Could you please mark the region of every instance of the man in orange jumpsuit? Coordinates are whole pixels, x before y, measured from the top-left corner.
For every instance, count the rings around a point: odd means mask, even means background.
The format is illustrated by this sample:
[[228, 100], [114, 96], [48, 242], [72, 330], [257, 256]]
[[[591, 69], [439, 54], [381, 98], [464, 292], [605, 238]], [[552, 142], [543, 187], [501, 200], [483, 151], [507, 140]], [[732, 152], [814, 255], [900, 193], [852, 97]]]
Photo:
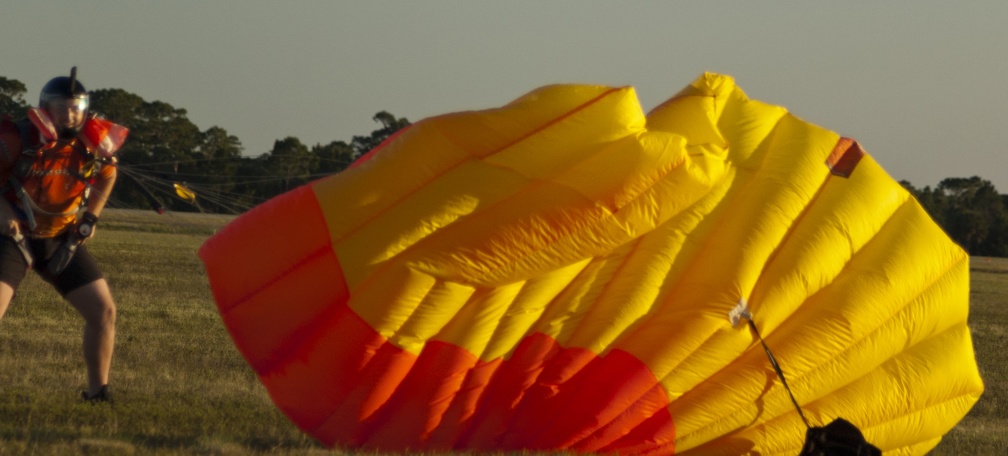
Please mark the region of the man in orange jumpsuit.
[[114, 346], [116, 309], [108, 284], [93, 257], [82, 243], [94, 235], [95, 227], [116, 178], [115, 161], [110, 152], [101, 153], [101, 142], [86, 134], [102, 121], [88, 114], [89, 95], [77, 79], [75, 67], [70, 76], [51, 79], [42, 89], [38, 108], [29, 109], [27, 119], [15, 123], [6, 117], [0, 123], [0, 212], [0, 319], [4, 314], [28, 269], [33, 269], [48, 282], [80, 313], [84, 320], [83, 351], [87, 369], [87, 389], [81, 393], [83, 399], [93, 403], [112, 399], [107, 386]]

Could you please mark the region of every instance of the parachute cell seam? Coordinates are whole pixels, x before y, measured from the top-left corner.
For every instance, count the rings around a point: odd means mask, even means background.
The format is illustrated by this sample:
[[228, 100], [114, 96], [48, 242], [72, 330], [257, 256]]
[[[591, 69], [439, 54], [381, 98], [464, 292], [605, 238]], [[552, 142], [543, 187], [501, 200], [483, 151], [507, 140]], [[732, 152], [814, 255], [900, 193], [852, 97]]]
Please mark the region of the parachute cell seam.
[[[573, 443], [569, 448], [578, 448], [580, 443], [602, 432], [605, 432], [606, 428], [611, 425], [618, 422], [623, 415], [633, 409], [639, 409], [641, 405], [648, 405], [645, 399], [649, 397], [653, 391], [660, 391], [663, 396], [667, 397], [667, 393], [659, 379], [655, 377], [655, 383], [640, 395], [629, 405], [623, 408], [621, 413], [616, 414], [613, 418], [604, 423], [600, 423], [591, 433]], [[605, 448], [618, 441], [623, 437], [632, 433], [639, 426], [647, 423], [650, 419], [663, 412], [667, 412], [668, 406], [663, 407], [657, 407], [654, 412], [641, 417], [625, 434], [617, 436], [614, 440], [610, 440], [600, 447], [600, 452], [606, 452]], [[674, 440], [667, 441], [655, 442], [657, 445], [661, 445], [674, 442]]]
[[[599, 292], [597, 297], [593, 302], [595, 305], [590, 306], [587, 312], [582, 316], [582, 320], [600, 312], [598, 304], [604, 301], [606, 296], [610, 294], [615, 284], [616, 280], [608, 280]], [[612, 277], [620, 277], [620, 273], [626, 269], [634, 253], [638, 251], [642, 238], [638, 236], [634, 241], [630, 252], [623, 256], [622, 260], [612, 273]], [[601, 357], [610, 350], [613, 345], [631, 328], [635, 327], [634, 323], [624, 326], [618, 331], [617, 337], [600, 349], [597, 355]], [[568, 340], [575, 340], [582, 332], [590, 330], [580, 325], [570, 334]], [[581, 275], [588, 269], [587, 264], [571, 282], [572, 283], [576, 282]], [[599, 261], [599, 256], [594, 256], [591, 262]], [[649, 307], [648, 314], [653, 308], [654, 302]], [[639, 322], [641, 317], [637, 317], [634, 322]]]
[[292, 331], [289, 339], [277, 347], [270, 357], [253, 367], [260, 376], [264, 377], [277, 371], [297, 356], [300, 348], [313, 340], [319, 339], [321, 334], [327, 331], [333, 316], [339, 312], [339, 307], [346, 304], [333, 303], [322, 308], [321, 312], [315, 315], [305, 324]]
[[[570, 230], [552, 238], [541, 244], [547, 246], [581, 237], [580, 234], [599, 228], [605, 221], [615, 221], [615, 215], [628, 206], [644, 197], [648, 190], [652, 189], [672, 172], [683, 166], [687, 166], [692, 163], [688, 155], [684, 155], [682, 160], [666, 167], [661, 175], [655, 178], [647, 188], [639, 192], [632, 198], [626, 201], [624, 205], [613, 210], [606, 205], [579, 192], [572, 188], [564, 186], [582, 197], [602, 213], [579, 224], [577, 229]], [[514, 264], [548, 250], [544, 248], [526, 250], [525, 254], [510, 259], [509, 264]], [[535, 185], [543, 185], [548, 182], [557, 186], [556, 182], [537, 179], [527, 187]], [[526, 189], [508, 197], [510, 198], [521, 198], [520, 195], [530, 190]], [[623, 225], [623, 232], [629, 235], [630, 231]], [[505, 200], [500, 201], [494, 205], [504, 204]], [[593, 262], [597, 255], [589, 257]], [[492, 212], [490, 207], [485, 212]], [[568, 285], [576, 280], [576, 276]], [[562, 291], [558, 296], [563, 295]], [[421, 241], [416, 244], [420, 245]]]
[[[398, 205], [420, 189], [429, 185], [440, 177], [457, 168], [470, 160], [477, 159], [482, 160], [482, 156], [470, 154], [466, 148], [459, 148], [469, 153], [468, 157], [446, 167], [440, 172], [403, 194], [383, 208], [377, 211], [369, 217], [363, 220], [355, 227], [345, 232], [344, 239], [353, 235]], [[601, 100], [605, 97], [621, 89], [617, 88], [611, 88], [598, 96], [552, 119], [533, 129], [518, 139], [486, 154], [486, 156], [492, 156], [545, 129], [576, 113], [581, 111]], [[432, 121], [420, 120], [411, 129], [418, 125], [433, 123]], [[452, 139], [447, 135], [443, 135], [447, 139]]]
[[[743, 185], [747, 187], [753, 185], [757, 182], [761, 169], [754, 164], [748, 164], [745, 162], [739, 163], [726, 158], [726, 162], [729, 166], [733, 166], [738, 169], [745, 170], [754, 173]], [[782, 121], [786, 116], [786, 114], [774, 120], [774, 124], [769, 130], [768, 135], [753, 149], [756, 150], [765, 145], [768, 140], [772, 142], [766, 145], [768, 148], [776, 138], [778, 129]], [[687, 356], [669, 370], [670, 371], [659, 379], [659, 385], [666, 379], [671, 378], [677, 370], [689, 360], [693, 356], [695, 356], [696, 350], [691, 350]], [[693, 258], [693, 263], [704, 256], [700, 253], [713, 244], [716, 236], [707, 236], [706, 241]], [[703, 340], [698, 343], [695, 347], [700, 347], [704, 345], [717, 335], [717, 331], [714, 330]], [[810, 201], [812, 201], [819, 196], [826, 182], [826, 177], [815, 193]], [[712, 111], [716, 110], [716, 94], [712, 94], [708, 96], [714, 104]], [[799, 217], [803, 217], [808, 209], [808, 205], [806, 205]], [[767, 264], [775, 257], [775, 252], [768, 256]], [[673, 292], [668, 294], [666, 299], [670, 299], [676, 294]], [[791, 233], [790, 229], [781, 240], [786, 239]], [[721, 368], [718, 372], [722, 371], [730, 366], [730, 363]], [[743, 190], [738, 190], [737, 194], [741, 195], [747, 193]], [[694, 389], [697, 385], [693, 387], [682, 393], [685, 394]], [[681, 284], [682, 277], [677, 283]], [[731, 207], [731, 203], [724, 207]], [[760, 282], [758, 277], [755, 283]], [[680, 436], [676, 436], [678, 441]], [[701, 430], [699, 428], [695, 433]], [[717, 209], [712, 210], [714, 213]], [[761, 271], [760, 276], [763, 276]], [[764, 156], [764, 160], [767, 158]], [[675, 288], [678, 288], [678, 284]], [[826, 173], [828, 178], [828, 173]]]
[[[808, 391], [807, 379], [830, 366], [835, 366], [846, 354], [863, 345], [874, 335], [883, 329], [886, 324], [902, 314], [910, 311], [910, 303], [928, 291], [951, 270], [962, 263], [962, 257], [955, 262], [951, 263], [928, 284], [921, 289], [910, 301], [899, 307], [872, 330], [866, 332], [864, 336], [851, 342], [846, 349], [838, 353], [825, 363], [816, 366], [802, 374], [794, 377], [791, 383], [797, 389], [801, 387]], [[773, 389], [764, 395], [765, 403], [789, 403], [786, 399], [779, 400], [785, 393], [782, 388], [775, 384]], [[733, 418], [735, 414], [726, 414], [691, 433], [681, 436], [686, 439], [706, 428], [717, 425]], [[835, 386], [833, 391], [854, 383], [869, 374], [890, 359], [890, 357], [868, 370], [861, 376], [851, 379], [846, 383]], [[792, 407], [782, 407], [784, 412], [767, 418], [763, 424], [795, 412]], [[817, 397], [810, 400], [806, 399], [804, 406], [814, 405], [821, 398], [830, 392], [821, 392]], [[764, 338], [772, 338], [774, 331], [770, 331]], [[904, 204], [912, 204], [911, 200], [907, 200]], [[917, 343], [923, 343], [926, 338]], [[819, 290], [815, 295], [823, 291]], [[752, 352], [748, 348], [747, 353]], [[747, 356], [757, 356], [751, 354]]]
[[[269, 358], [264, 360], [253, 367], [260, 376], [264, 376], [269, 373], [274, 371], [296, 354], [298, 348], [311, 339], [316, 337], [319, 329], [323, 329], [328, 318], [319, 318], [337, 311], [338, 303], [332, 303], [322, 308], [320, 312], [308, 320], [309, 323], [292, 332], [289, 340], [281, 345]], [[331, 246], [325, 246], [314, 251], [295, 263], [289, 268], [281, 272], [246, 295], [236, 300], [228, 307], [220, 309], [225, 322], [230, 321], [229, 314], [251, 300], [252, 298], [302, 267], [303, 265], [332, 252]], [[304, 330], [312, 327], [316, 330]]]
[[[968, 257], [960, 257], [956, 261], [946, 264], [940, 273], [934, 275], [928, 283], [923, 286], [912, 296], [900, 306], [897, 307], [887, 318], [880, 320], [878, 324], [871, 330], [867, 332], [860, 338], [856, 340], [852, 340], [850, 345], [844, 350], [832, 358], [832, 361], [819, 365], [800, 376], [798, 378], [803, 380], [825, 367], [825, 366], [835, 364], [836, 360], [840, 359], [849, 352], [862, 345], [873, 336], [884, 328], [886, 324], [893, 320], [900, 315], [910, 311], [912, 303], [932, 289], [944, 278], [957, 267], [963, 264], [964, 260], [968, 261]], [[908, 199], [901, 205], [904, 207], [913, 205], [914, 200]], [[859, 253], [864, 250], [868, 243], [857, 252]], [[918, 343], [923, 343], [927, 338], [919, 340]], [[915, 346], [915, 344], [905, 347], [908, 348]], [[873, 369], [884, 363], [877, 364]], [[889, 221], [894, 220], [891, 217]], [[851, 383], [847, 383], [841, 387]]]
[[[497, 319], [494, 327], [487, 341], [487, 343], [483, 345], [481, 353], [477, 354], [477, 357], [480, 362], [490, 362], [490, 360], [484, 360], [484, 356], [491, 345], [493, 345], [496, 340], [501, 329], [504, 318], [508, 313], [508, 310], [518, 302], [522, 294], [527, 288], [528, 284], [528, 280], [523, 280], [521, 287], [515, 294], [514, 298], [509, 303], [507, 307], [501, 315], [502, 318]], [[522, 338], [526, 337], [532, 325], [529, 326], [523, 334]], [[504, 354], [502, 357], [503, 358], [509, 355], [513, 352], [514, 348], [512, 346], [511, 350]]]
[[333, 251], [331, 244], [326, 244], [298, 260], [294, 261], [291, 266], [283, 270], [267, 281], [261, 283], [245, 295], [233, 301], [234, 302], [225, 309], [221, 309], [228, 312], [251, 300], [252, 298], [294, 272], [312, 260], [322, 256]]
[[[880, 324], [859, 339], [854, 341], [844, 350], [832, 357], [830, 361], [816, 366], [798, 377], [795, 381], [801, 381], [805, 385], [804, 380], [829, 366], [837, 365], [837, 360], [844, 358], [846, 354], [865, 344], [867, 340], [883, 329], [888, 323], [900, 316], [911, 311], [911, 303], [931, 289], [956, 266], [962, 263], [962, 258], [956, 262], [950, 264], [927, 285], [920, 290], [911, 300], [896, 308], [895, 312], [885, 319], [881, 320]], [[868, 370], [861, 376], [852, 379], [844, 384], [836, 385], [832, 392], [854, 383], [868, 375], [893, 358], [890, 357]], [[810, 400], [804, 405], [813, 405], [829, 392], [819, 393], [816, 398]], [[954, 325], [941, 332], [932, 335], [937, 335], [953, 329]], [[917, 344], [926, 342], [930, 337], [919, 340]], [[768, 395], [780, 395], [780, 391], [768, 393]], [[766, 422], [784, 415], [787, 413], [769, 418]], [[910, 349], [918, 344], [906, 346]], [[724, 419], [731, 418], [727, 414]]]
[[[903, 313], [909, 311], [909, 302], [905, 302], [902, 306], [898, 306], [888, 317], [880, 321], [878, 325], [870, 331], [866, 332], [864, 336], [857, 340], [852, 340], [850, 345], [844, 350], [838, 353], [827, 362], [819, 365], [794, 378], [790, 383], [797, 389], [803, 386], [807, 391], [806, 379], [829, 366], [835, 365], [839, 359], [843, 358], [845, 354], [864, 344], [869, 339], [883, 328], [891, 320]], [[911, 302], [932, 288], [939, 280], [947, 275], [953, 268], [962, 263], [962, 257], [955, 262], [948, 264], [942, 272], [935, 275], [931, 282], [921, 288], [919, 292], [912, 297]], [[734, 415], [729, 413], [709, 422], [707, 426], [699, 428], [691, 433], [680, 436], [686, 438], [691, 436], [710, 426], [715, 426], [723, 421], [732, 419]], [[764, 396], [769, 400], [764, 401], [768, 403], [771, 398], [775, 399], [779, 396], [787, 393], [775, 384], [775, 388]], [[765, 328], [765, 339], [772, 339], [778, 327], [771, 329]], [[847, 261], [848, 266], [857, 254], [862, 252], [871, 242], [867, 243]], [[788, 411], [776, 416], [769, 417], [764, 423], [784, 415], [789, 414], [792, 408], [787, 406]], [[907, 199], [901, 204], [900, 209], [913, 204], [913, 199]], [[884, 230], [886, 225], [893, 221], [894, 217], [891, 216], [879, 230], [876, 235]], [[848, 385], [863, 377], [852, 378], [849, 382], [842, 385], [837, 385], [838, 388]], [[833, 286], [833, 284], [817, 291], [806, 299], [816, 295]], [[746, 349], [747, 356], [757, 356], [749, 354], [755, 346], [755, 343]], [[810, 401], [806, 401], [804, 405], [809, 405], [814, 403], [817, 399], [813, 399]], [[872, 371], [868, 370], [865, 374], [866, 375]], [[877, 364], [872, 370], [878, 367]], [[893, 213], [898, 213], [899, 209]], [[842, 271], [838, 276], [843, 274]]]
[[[845, 354], [851, 351], [858, 346], [863, 345], [863, 342], [882, 329], [885, 324], [904, 313], [912, 311], [909, 305], [902, 306], [888, 318], [882, 321], [882, 324], [868, 333], [864, 337], [853, 343], [845, 350], [832, 357], [831, 360], [835, 360], [843, 358]], [[853, 378], [844, 384], [838, 385], [831, 391], [820, 393], [816, 398], [809, 400], [803, 405], [807, 406], [815, 406], [818, 401], [831, 392], [841, 389], [846, 386], [854, 383], [870, 374], [880, 366], [893, 358], [890, 357], [867, 371], [859, 377]], [[824, 369], [828, 366], [836, 365], [836, 361], [832, 361], [819, 365], [803, 374], [791, 382], [794, 383], [801, 381], [803, 385], [806, 378]], [[773, 390], [764, 395], [765, 403], [784, 402], [777, 397], [782, 395], [779, 387]], [[794, 408], [786, 407], [783, 413], [769, 417], [762, 422], [761, 426], [766, 426], [771, 422], [791, 414]], [[721, 423], [731, 419], [736, 415], [723, 415], [717, 420], [711, 422], [705, 427], [717, 426]], [[725, 435], [704, 443], [707, 443], [729, 437]], [[932, 287], [928, 286], [917, 295], [918, 297]], [[935, 335], [954, 329], [954, 327], [951, 327]], [[700, 431], [698, 430], [683, 437], [691, 436]], [[923, 343], [929, 338], [925, 338], [918, 343]], [[918, 409], [918, 411], [932, 406], [931, 405]], [[904, 415], [904, 416], [912, 414], [912, 412]], [[939, 276], [944, 277], [945, 273]], [[912, 345], [907, 348], [915, 346], [916, 345]], [[816, 413], [821, 415], [821, 412]]]
[[[393, 343], [397, 348], [401, 345], [393, 342], [400, 338], [398, 338], [399, 333], [403, 330], [403, 328], [409, 320], [415, 317], [416, 312], [416, 308], [414, 308], [405, 321], [389, 335], [386, 339], [389, 343]], [[440, 279], [435, 279], [435, 282], [430, 289], [428, 289], [423, 299], [420, 300], [420, 304], [418, 306], [422, 304], [426, 297], [430, 295], [431, 291], [435, 289], [438, 283], [443, 283], [444, 281]], [[495, 369], [493, 375], [492, 373], [490, 379], [487, 383], [487, 385], [492, 384], [492, 380], [500, 373], [500, 369]], [[459, 388], [451, 393], [452, 398], [451, 401], [454, 401], [457, 396], [460, 389], [464, 382], [459, 384]], [[549, 362], [545, 360], [540, 364], [536, 378], [538, 378], [538, 375], [542, 373], [543, 367]], [[394, 389], [398, 389], [399, 385], [404, 381], [410, 378], [409, 374], [402, 376], [399, 382]], [[437, 417], [438, 421], [443, 421], [445, 415], [444, 414], [448, 412], [450, 408], [445, 408], [441, 415]], [[473, 354], [476, 359], [477, 365], [484, 362], [480, 356]], [[482, 393], [481, 391], [479, 402], [483, 400], [483, 396], [486, 392], [485, 388]], [[326, 419], [321, 422], [324, 423], [330, 419], [335, 413], [329, 415]], [[469, 376], [472, 372], [473, 369], [469, 368], [471, 369], [467, 369], [466, 376]], [[410, 366], [410, 373], [416, 367], [415, 363]], [[426, 342], [432, 339], [428, 339], [422, 343], [425, 348], [426, 346]], [[437, 426], [434, 426], [431, 432], [435, 432]], [[533, 381], [530, 386], [536, 384]], [[493, 341], [492, 338], [487, 345]], [[495, 327], [495, 334], [497, 330]], [[522, 392], [527, 391], [528, 390], [527, 389]], [[512, 305], [514, 302], [512, 300]], [[421, 352], [423, 349], [421, 347]]]
[[[824, 193], [826, 187], [830, 182], [834, 176], [828, 172], [823, 172], [823, 179], [797, 216], [791, 222], [787, 230], [777, 243], [775, 248], [767, 257], [753, 285], [745, 294], [751, 296], [758, 284], [762, 281], [764, 276], [771, 265], [773, 265], [785, 246], [798, 230], [804, 220], [806, 219], [812, 208]], [[797, 194], [797, 188], [791, 188]]]
[[[976, 392], [972, 393], [963, 393], [954, 397], [920, 407], [897, 416], [889, 417], [890, 419], [865, 426], [860, 426], [864, 430], [876, 429], [902, 419], [916, 415], [920, 415], [929, 410], [939, 408], [943, 408], [950, 404], [961, 404], [965, 402], [973, 400], [975, 397], [979, 397], [981, 393]], [[941, 438], [945, 434], [940, 434], [932, 437], [935, 438]]]
[[523, 135], [495, 150], [489, 152], [486, 156], [491, 156], [500, 153], [545, 130], [582, 111], [590, 106], [614, 93], [621, 91], [625, 87], [613, 87], [576, 107], [546, 122]]
[[[575, 192], [593, 204], [594, 207], [605, 213], [595, 217], [580, 225], [584, 228], [569, 231], [563, 235], [550, 238], [548, 243], [543, 241], [542, 245], [551, 245], [569, 239], [591, 227], [597, 227], [602, 221], [611, 219], [615, 213], [592, 199], [587, 197], [579, 192]], [[536, 179], [532, 181], [519, 192], [497, 202], [484, 209], [480, 213], [494, 213], [493, 208], [498, 205], [503, 204], [511, 198], [522, 198], [519, 196], [529, 191], [531, 187], [544, 185], [548, 182], [554, 184], [553, 182]], [[419, 248], [431, 235], [416, 241], [399, 252], [399, 255], [403, 255], [407, 252]], [[543, 249], [534, 249], [521, 256], [510, 258], [508, 263], [513, 264], [521, 260], [528, 258], [536, 253], [547, 251]], [[388, 267], [390, 263], [386, 262], [367, 279], [360, 285], [360, 289], [366, 289], [370, 281], [374, 280], [378, 273]], [[485, 278], [485, 274], [469, 277], [470, 280], [480, 280], [481, 276]], [[349, 232], [354, 233], [368, 223], [365, 223]], [[477, 214], [470, 214], [465, 217], [473, 217]], [[641, 196], [637, 195], [635, 199]], [[561, 291], [558, 296], [564, 292]], [[672, 168], [667, 171], [671, 172]], [[374, 218], [378, 217], [377, 213]]]
[[[963, 392], [953, 397], [943, 400], [918, 407], [899, 415], [886, 417], [889, 419], [866, 425], [862, 424], [858, 426], [862, 431], [880, 428], [889, 424], [914, 415], [920, 415], [924, 412], [933, 409], [942, 407], [952, 403], [962, 403], [970, 400], [981, 393], [975, 392]], [[811, 402], [805, 405], [814, 405], [818, 400]], [[942, 434], [933, 437], [942, 437]], [[949, 328], [947, 332], [955, 328]], [[778, 415], [775, 419], [784, 415]], [[764, 425], [770, 421], [769, 419]], [[894, 450], [895, 448], [889, 449]]]
[[[736, 191], [733, 196], [742, 195], [746, 194], [745, 188], [756, 185], [760, 171], [756, 166], [742, 166], [737, 162], [725, 161], [730, 164], [728, 165], [754, 174], [744, 182], [739, 184], [743, 187]], [[706, 256], [704, 252], [716, 244], [720, 238], [709, 233], [705, 238], [703, 243], [694, 255], [690, 266], [686, 270], [696, 269], [695, 263]], [[723, 197], [720, 203], [706, 215], [709, 218], [711, 213], [717, 213], [719, 210], [725, 214], [719, 216], [722, 223], [729, 212], [730, 208], [738, 204], [734, 199], [725, 203]], [[688, 355], [672, 367], [667, 374], [661, 376], [662, 380], [668, 378], [693, 355], [697, 350], [690, 350]], [[670, 292], [666, 297], [666, 302], [670, 301], [676, 296], [675, 289], [679, 288], [683, 285], [682, 276]], [[778, 118], [767, 137], [763, 139], [757, 149], [766, 141], [771, 139], [775, 134], [781, 118]], [[703, 340], [698, 343], [696, 347], [702, 346], [712, 339], [718, 333], [715, 329]], [[685, 393], [693, 389], [682, 392]], [[759, 279], [755, 282], [758, 283]]]
[[[711, 325], [710, 328], [711, 329], [704, 339], [699, 341], [687, 350], [679, 350], [684, 352], [688, 351], [689, 354], [669, 369], [669, 371], [660, 377], [662, 381], [673, 377], [678, 369], [685, 364], [685, 362], [693, 356], [704, 356], [699, 354], [695, 355], [698, 351], [699, 347], [703, 346], [717, 335], [721, 328], [715, 325]], [[677, 396], [680, 397], [694, 388], [690, 388]], [[723, 317], [719, 315], [715, 318], [719, 321], [723, 320]]]
[[[731, 153], [725, 158], [726, 176], [731, 168], [735, 169], [733, 180], [741, 187], [733, 192], [729, 191], [724, 194], [720, 200], [703, 218], [709, 218], [714, 215], [723, 223], [728, 216], [730, 208], [737, 203], [734, 199], [747, 193], [745, 189], [755, 185], [760, 170], [754, 165], [744, 166], [746, 162], [740, 163], [731, 159]], [[708, 250], [717, 244], [718, 236], [708, 233], [702, 243], [698, 243], [697, 249], [685, 270], [690, 270], [695, 268], [696, 263], [706, 256]], [[768, 134], [754, 150], [759, 148], [764, 142], [774, 135], [783, 116], [774, 120], [774, 126], [770, 129]], [[666, 301], [671, 299], [677, 294], [673, 291], [681, 286], [684, 277], [680, 277], [673, 289], [666, 297]], [[738, 182], [738, 176], [741, 171], [751, 173], [751, 177], [742, 182]], [[724, 201], [731, 194], [733, 201]], [[712, 93], [709, 97], [713, 99], [716, 96]], [[693, 237], [692, 232], [687, 237]], [[730, 144], [726, 148], [731, 149]], [[676, 365], [677, 368], [681, 363]]]
[[[591, 263], [597, 261], [598, 257], [594, 257], [586, 266], [579, 271], [560, 293], [551, 300], [550, 304], [556, 301], [557, 297], [563, 296], [564, 292], [570, 288], [586, 270], [588, 270]], [[605, 423], [599, 423], [592, 432], [578, 440], [579, 442], [592, 436], [597, 432], [603, 429], [606, 425], [620, 417], [622, 413], [617, 413], [613, 418]], [[550, 364], [550, 361], [555, 359], [555, 355], [542, 363], [543, 368], [539, 370], [534, 381], [530, 383], [530, 388], [538, 384], [539, 377], [545, 371], [545, 367]], [[570, 374], [569, 376], [562, 384], [569, 382], [588, 367], [592, 364], [590, 362], [581, 366], [577, 371]], [[602, 298], [613, 285], [613, 281], [607, 281], [604, 287], [604, 290], [599, 292], [599, 297], [592, 302], [596, 303], [602, 301]], [[626, 254], [617, 269], [617, 272], [623, 270], [629, 260], [631, 254]], [[582, 321], [596, 310], [596, 306], [589, 306], [588, 311], [579, 318], [578, 322]], [[604, 349], [596, 353], [597, 359], [602, 358], [609, 348], [615, 341], [608, 343]], [[578, 330], [583, 325], [576, 325], [577, 329], [566, 339], [569, 341], [575, 339], [578, 334]], [[640, 238], [637, 238], [634, 244], [634, 251], [639, 246]], [[637, 398], [632, 404], [636, 404], [642, 397], [646, 396], [647, 390], [643, 395]], [[522, 406], [524, 402], [524, 396], [516, 407], [516, 410]], [[515, 414], [510, 417], [508, 421], [510, 423], [519, 416]], [[549, 429], [541, 429], [539, 435], [545, 432], [549, 432]], [[628, 327], [624, 327], [619, 333], [622, 335]], [[629, 407], [620, 410], [624, 413]], [[557, 345], [563, 347], [558, 339]], [[575, 442], [571, 447], [577, 446]], [[614, 272], [613, 276], [619, 275]], [[561, 386], [557, 384], [557, 389]], [[509, 424], [509, 428], [513, 427]]]
[[[429, 303], [429, 298], [434, 291], [445, 285], [448, 281], [438, 278], [433, 278], [434, 281], [421, 298], [417, 300], [416, 306], [412, 308], [407, 317], [394, 329], [390, 333], [386, 338], [389, 342], [398, 347], [402, 348], [410, 344], [403, 341], [420, 341], [420, 345], [425, 346], [427, 341], [431, 338], [422, 339], [414, 336], [402, 334], [409, 324], [422, 316], [418, 315], [418, 309]], [[438, 333], [449, 323], [451, 319], [447, 319], [434, 335]]]

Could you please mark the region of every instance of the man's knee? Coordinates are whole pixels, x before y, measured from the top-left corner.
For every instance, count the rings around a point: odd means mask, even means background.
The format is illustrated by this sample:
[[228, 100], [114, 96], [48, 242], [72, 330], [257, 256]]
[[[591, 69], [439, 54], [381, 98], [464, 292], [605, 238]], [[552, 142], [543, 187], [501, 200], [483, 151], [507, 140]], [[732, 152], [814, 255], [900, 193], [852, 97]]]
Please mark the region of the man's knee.
[[116, 307], [106, 284], [104, 280], [100, 280], [79, 288], [69, 293], [66, 297], [73, 307], [75, 307], [84, 318], [87, 324], [101, 326], [110, 326], [115, 324], [116, 318]]
[[77, 306], [85, 320], [87, 324], [102, 327], [114, 327], [116, 320], [116, 307], [114, 303], [111, 299], [104, 299], [98, 298], [81, 306]]
[[98, 320], [94, 322], [102, 326], [114, 326], [116, 321], [116, 307], [114, 303], [111, 299], [103, 300], [103, 301], [97, 316]]

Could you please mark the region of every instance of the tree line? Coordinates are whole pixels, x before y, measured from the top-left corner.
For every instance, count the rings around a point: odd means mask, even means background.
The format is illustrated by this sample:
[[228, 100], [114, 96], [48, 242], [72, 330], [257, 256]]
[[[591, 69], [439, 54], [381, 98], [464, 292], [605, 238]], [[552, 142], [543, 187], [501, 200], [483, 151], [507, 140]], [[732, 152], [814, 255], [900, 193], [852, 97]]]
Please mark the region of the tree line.
[[[120, 89], [101, 89], [90, 92], [90, 111], [128, 127], [130, 134], [125, 144], [117, 153], [120, 175], [109, 202], [110, 207], [142, 208], [153, 206], [175, 211], [196, 211], [238, 214], [272, 197], [324, 176], [341, 171], [361, 155], [372, 149], [395, 132], [410, 123], [383, 110], [372, 116], [379, 126], [368, 134], [353, 136], [349, 142], [338, 140], [326, 144], [304, 145], [296, 136], [275, 140], [271, 150], [258, 156], [246, 156], [240, 139], [217, 126], [202, 130], [188, 119], [186, 110], [161, 101], [148, 101], [139, 96]], [[0, 114], [8, 114], [16, 120], [24, 115], [29, 105], [25, 100], [26, 86], [19, 81], [0, 76]], [[196, 194], [195, 200], [186, 196]]]
[[916, 189], [907, 181], [900, 182], [921, 204], [928, 213], [950, 237], [972, 255], [1002, 257], [1008, 257], [1008, 212], [1005, 207], [1008, 203], [1008, 195], [999, 194], [991, 182], [976, 176], [966, 178], [945, 178], [934, 188], [927, 186], [922, 189]]
[[[379, 126], [368, 134], [352, 137], [349, 142], [340, 140], [308, 147], [294, 136], [276, 140], [270, 151], [254, 157], [244, 156], [241, 141], [217, 125], [203, 131], [188, 119], [185, 110], [160, 101], [149, 101], [120, 89], [99, 89], [91, 92], [91, 110], [130, 129], [129, 139], [118, 153], [121, 175], [110, 200], [109, 206], [135, 208], [159, 206], [175, 211], [197, 211], [238, 214], [270, 198], [324, 176], [339, 172], [410, 122], [384, 111], [376, 113], [373, 118]], [[973, 255], [1008, 257], [1008, 195], [1000, 195], [990, 181], [975, 176], [968, 178], [946, 178], [935, 187], [915, 188], [908, 180], [900, 182], [922, 205], [931, 216], [956, 242]], [[0, 112], [19, 117], [30, 106], [25, 100], [26, 87], [19, 81], [0, 76]], [[186, 192], [197, 195], [195, 199], [186, 198]]]

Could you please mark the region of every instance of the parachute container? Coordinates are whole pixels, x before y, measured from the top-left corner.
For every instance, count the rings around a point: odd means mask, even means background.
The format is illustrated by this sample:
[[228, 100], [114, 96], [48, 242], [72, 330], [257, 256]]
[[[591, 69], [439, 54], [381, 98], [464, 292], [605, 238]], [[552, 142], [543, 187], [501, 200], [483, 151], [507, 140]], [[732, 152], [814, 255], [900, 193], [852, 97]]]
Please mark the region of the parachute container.
[[350, 169], [286, 193], [249, 211], [210, 238], [200, 250], [222, 319], [234, 341], [279, 408], [304, 431], [328, 446], [381, 450], [552, 450], [638, 454], [798, 454], [807, 430], [749, 327], [732, 325], [727, 314], [744, 299], [811, 425], [821, 427], [840, 417], [857, 426], [874, 446], [901, 454], [924, 454], [967, 413], [983, 391], [968, 330], [968, 257], [856, 142], [797, 118], [784, 108], [750, 100], [728, 75], [706, 74], [646, 115], [632, 88], [573, 85], [544, 86], [498, 109], [447, 114], [417, 122]]

